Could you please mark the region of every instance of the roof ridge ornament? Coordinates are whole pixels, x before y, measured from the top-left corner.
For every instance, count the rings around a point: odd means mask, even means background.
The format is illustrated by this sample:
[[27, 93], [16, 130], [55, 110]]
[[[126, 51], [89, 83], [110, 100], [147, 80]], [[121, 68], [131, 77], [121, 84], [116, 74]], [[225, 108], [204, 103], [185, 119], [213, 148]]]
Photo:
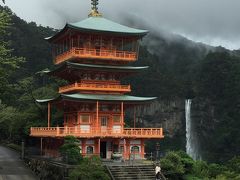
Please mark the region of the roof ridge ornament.
[[102, 14], [98, 12], [98, 4], [99, 4], [98, 0], [91, 0], [91, 4], [92, 6], [90, 14], [89, 13], [88, 17], [102, 17]]

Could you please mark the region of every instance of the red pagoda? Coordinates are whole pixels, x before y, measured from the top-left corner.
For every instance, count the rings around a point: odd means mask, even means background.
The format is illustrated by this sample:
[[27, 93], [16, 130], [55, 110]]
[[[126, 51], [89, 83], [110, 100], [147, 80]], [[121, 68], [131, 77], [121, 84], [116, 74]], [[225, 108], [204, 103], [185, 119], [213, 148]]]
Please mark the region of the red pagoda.
[[[129, 159], [133, 153], [136, 159], [143, 159], [145, 154], [144, 147], [144, 141], [147, 139], [159, 139], [163, 138], [163, 132], [162, 128], [135, 128], [135, 112], [133, 116], [134, 127], [130, 128], [125, 128], [125, 111], [128, 109], [133, 109], [146, 103], [150, 103], [156, 97], [140, 97], [125, 95], [131, 92], [131, 86], [121, 84], [121, 79], [130, 75], [138, 72], [149, 67], [133, 67], [126, 64], [134, 62], [138, 59], [139, 43], [142, 37], [149, 33], [145, 30], [140, 30], [124, 26], [106, 19], [98, 12], [97, 4], [98, 0], [92, 0], [92, 9], [88, 18], [80, 22], [67, 24], [62, 30], [55, 35], [46, 39], [52, 44], [52, 51], [56, 68], [47, 74], [66, 80], [69, 84], [59, 88], [59, 96], [53, 99], [37, 100], [38, 103], [48, 104], [48, 127], [31, 127], [30, 136], [40, 138], [42, 154], [57, 156], [58, 149], [61, 145], [65, 136], [74, 136], [79, 139], [79, 146], [83, 156], [97, 155], [104, 159], [110, 159], [113, 153], [121, 153], [123, 159]], [[51, 127], [51, 109], [52, 105], [61, 110], [62, 110], [64, 115], [64, 122], [61, 127]]]

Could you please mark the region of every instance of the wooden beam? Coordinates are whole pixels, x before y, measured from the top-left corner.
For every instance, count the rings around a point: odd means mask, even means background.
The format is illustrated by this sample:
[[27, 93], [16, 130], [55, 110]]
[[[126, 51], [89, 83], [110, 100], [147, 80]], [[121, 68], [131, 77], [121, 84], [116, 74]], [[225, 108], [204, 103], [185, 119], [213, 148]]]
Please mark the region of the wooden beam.
[[43, 153], [43, 138], [41, 138], [40, 141], [40, 154], [42, 157]]
[[122, 131], [123, 133], [124, 125], [124, 105], [122, 101], [121, 103], [121, 121], [122, 127]]
[[96, 107], [96, 127], [99, 128], [99, 102], [97, 100]]
[[51, 113], [51, 105], [49, 101], [48, 106], [48, 129], [50, 127]]
[[98, 140], [98, 153], [100, 157], [100, 137]]
[[127, 159], [126, 154], [126, 139], [122, 140], [124, 141], [124, 154], [123, 152], [124, 155], [123, 156], [124, 160]]

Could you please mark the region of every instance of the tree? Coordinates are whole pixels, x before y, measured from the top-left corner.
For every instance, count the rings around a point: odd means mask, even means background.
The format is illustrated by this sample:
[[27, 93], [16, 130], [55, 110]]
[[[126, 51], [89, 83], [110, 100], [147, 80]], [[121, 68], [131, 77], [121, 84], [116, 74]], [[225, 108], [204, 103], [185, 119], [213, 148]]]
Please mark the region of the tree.
[[11, 55], [12, 51], [9, 47], [10, 43], [7, 41], [6, 42], [6, 38], [9, 34], [8, 35], [8, 31], [11, 27], [11, 16], [6, 10], [2, 9], [0, 9], [0, 35], [1, 33], [0, 40], [0, 95], [0, 99], [4, 99], [4, 94], [7, 89], [8, 89], [9, 85], [9, 80], [14, 71], [20, 67], [20, 66], [24, 61], [24, 59], [13, 56]]
[[80, 149], [78, 145], [79, 143], [77, 139], [73, 136], [66, 136], [64, 139], [64, 143], [60, 148], [60, 152], [63, 157], [63, 161], [69, 164], [79, 164], [82, 159], [82, 157], [80, 153]]

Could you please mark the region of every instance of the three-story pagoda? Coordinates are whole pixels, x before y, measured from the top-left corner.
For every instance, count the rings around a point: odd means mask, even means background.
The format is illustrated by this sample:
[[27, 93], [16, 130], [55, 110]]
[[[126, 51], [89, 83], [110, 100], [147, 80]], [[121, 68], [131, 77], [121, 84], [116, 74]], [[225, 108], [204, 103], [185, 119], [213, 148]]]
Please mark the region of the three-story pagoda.
[[[59, 96], [53, 99], [37, 100], [38, 103], [48, 104], [48, 127], [31, 127], [31, 136], [41, 138], [41, 149], [43, 154], [56, 156], [59, 147], [63, 142], [64, 137], [70, 135], [74, 136], [79, 139], [79, 145], [83, 156], [90, 155], [98, 155], [102, 158], [110, 159], [113, 153], [117, 152], [121, 153], [124, 159], [129, 159], [132, 153], [137, 159], [143, 159], [145, 154], [144, 147], [144, 141], [147, 139], [159, 139], [163, 138], [163, 133], [162, 128], [125, 128], [125, 113], [126, 109], [133, 109], [138, 106], [145, 103], [150, 103], [156, 97], [140, 97], [125, 95], [131, 92], [131, 86], [121, 84], [121, 79], [127, 76], [138, 72], [149, 67], [134, 67], [126, 65], [131, 62], [135, 62], [138, 58], [139, 40], [149, 32], [124, 26], [106, 19], [98, 12], [96, 0], [92, 0], [92, 9], [88, 18], [80, 22], [68, 24], [59, 32], [55, 35], [46, 39], [51, 43], [55, 66], [57, 67], [48, 74], [66, 80], [69, 84], [59, 88]], [[51, 108], [53, 106], [63, 111], [64, 117], [64, 122], [62, 127], [51, 127]]]

